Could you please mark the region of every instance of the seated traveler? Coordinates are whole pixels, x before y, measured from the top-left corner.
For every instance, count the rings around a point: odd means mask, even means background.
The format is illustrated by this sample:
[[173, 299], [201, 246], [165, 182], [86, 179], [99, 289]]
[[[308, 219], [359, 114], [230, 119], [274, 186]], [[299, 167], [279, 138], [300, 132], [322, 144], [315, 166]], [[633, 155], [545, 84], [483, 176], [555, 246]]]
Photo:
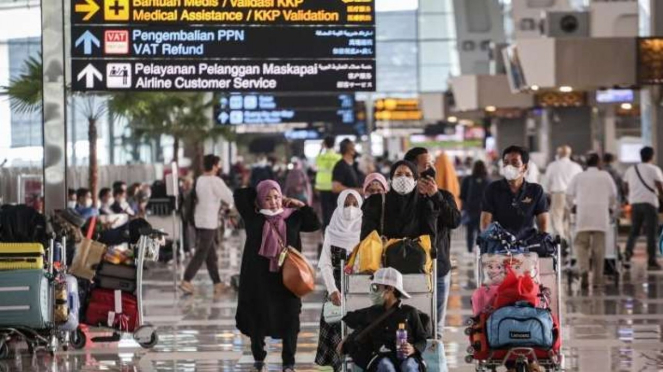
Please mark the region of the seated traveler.
[[[371, 284], [370, 295], [373, 306], [348, 313], [342, 320], [355, 331], [339, 345], [339, 352], [350, 355], [356, 365], [370, 372], [411, 372], [424, 371], [422, 356], [425, 350], [427, 334], [425, 330], [418, 310], [401, 302], [401, 298], [411, 298], [403, 289], [403, 282], [402, 275], [396, 270], [392, 268], [382, 268], [376, 272]], [[407, 334], [400, 346], [396, 344], [398, 329], [404, 329]]]

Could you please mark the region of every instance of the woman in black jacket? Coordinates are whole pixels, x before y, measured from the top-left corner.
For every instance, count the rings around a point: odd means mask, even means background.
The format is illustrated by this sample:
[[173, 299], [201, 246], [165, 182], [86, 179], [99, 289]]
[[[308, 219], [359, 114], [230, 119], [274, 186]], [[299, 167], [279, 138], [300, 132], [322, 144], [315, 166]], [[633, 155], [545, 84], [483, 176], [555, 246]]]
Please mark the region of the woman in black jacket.
[[320, 223], [314, 210], [299, 200], [283, 198], [279, 185], [275, 181], [267, 180], [259, 183], [256, 188], [244, 188], [236, 191], [234, 195], [235, 204], [245, 223], [247, 237], [242, 260], [236, 317], [237, 328], [244, 334], [251, 338], [251, 349], [255, 362], [253, 371], [267, 371], [265, 364], [266, 353], [264, 337], [270, 337], [283, 340], [282, 362], [284, 372], [294, 371], [297, 338], [300, 328], [301, 299], [289, 291], [284, 285], [278, 262], [282, 246], [279, 240], [301, 252], [300, 232], [312, 232], [320, 229]]
[[485, 190], [489, 182], [487, 170], [484, 162], [480, 161], [476, 161], [473, 167], [472, 174], [464, 179], [461, 186], [461, 190], [460, 199], [462, 200], [463, 222], [466, 226], [467, 251], [472, 253], [479, 230], [480, 226], [481, 205]]
[[[417, 181], [419, 177], [416, 166], [409, 161], [401, 160], [393, 164], [390, 174], [391, 186], [384, 199], [384, 217], [383, 214], [383, 197], [379, 194], [369, 197], [363, 207], [363, 216], [361, 236], [362, 240], [376, 229], [383, 236], [389, 239], [408, 238], [414, 238], [424, 235], [429, 235], [434, 239], [436, 232], [436, 223], [439, 212], [431, 199], [417, 190]], [[384, 226], [382, 227], [382, 216], [384, 221]]]

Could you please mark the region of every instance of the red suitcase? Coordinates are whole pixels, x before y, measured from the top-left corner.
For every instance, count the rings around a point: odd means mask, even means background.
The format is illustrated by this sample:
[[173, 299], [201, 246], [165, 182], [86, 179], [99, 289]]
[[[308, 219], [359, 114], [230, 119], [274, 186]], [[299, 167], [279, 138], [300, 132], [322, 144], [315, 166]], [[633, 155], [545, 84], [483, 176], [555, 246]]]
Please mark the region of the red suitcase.
[[[116, 311], [115, 300], [115, 291], [106, 289], [96, 288], [91, 291], [90, 300], [86, 311], [85, 324], [97, 326], [109, 327], [109, 313]], [[118, 326], [118, 316], [115, 317], [116, 319], [112, 327], [125, 332], [133, 332], [137, 326], [138, 318], [137, 298], [131, 294], [125, 292], [121, 292], [121, 305], [122, 315], [127, 317], [125, 326]]]

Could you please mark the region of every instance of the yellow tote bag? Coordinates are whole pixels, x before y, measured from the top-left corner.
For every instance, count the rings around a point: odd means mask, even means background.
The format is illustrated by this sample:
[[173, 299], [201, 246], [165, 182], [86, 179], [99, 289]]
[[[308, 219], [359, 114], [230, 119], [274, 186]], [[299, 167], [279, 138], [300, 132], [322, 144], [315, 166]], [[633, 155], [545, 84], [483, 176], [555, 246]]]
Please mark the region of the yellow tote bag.
[[346, 272], [349, 272], [353, 274], [372, 274], [382, 267], [383, 242], [377, 231], [374, 230], [362, 241], [355, 247], [350, 257], [346, 266]]

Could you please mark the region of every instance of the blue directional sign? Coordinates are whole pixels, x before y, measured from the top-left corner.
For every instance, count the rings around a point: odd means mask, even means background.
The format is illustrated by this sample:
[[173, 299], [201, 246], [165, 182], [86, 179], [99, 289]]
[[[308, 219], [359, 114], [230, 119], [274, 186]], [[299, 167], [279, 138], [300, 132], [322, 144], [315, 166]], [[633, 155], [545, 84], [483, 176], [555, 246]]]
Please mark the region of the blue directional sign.
[[93, 52], [93, 45], [100, 49], [101, 44], [99, 39], [88, 30], [87, 30], [75, 41], [75, 47], [78, 48], [83, 44], [83, 55], [91, 55]]

